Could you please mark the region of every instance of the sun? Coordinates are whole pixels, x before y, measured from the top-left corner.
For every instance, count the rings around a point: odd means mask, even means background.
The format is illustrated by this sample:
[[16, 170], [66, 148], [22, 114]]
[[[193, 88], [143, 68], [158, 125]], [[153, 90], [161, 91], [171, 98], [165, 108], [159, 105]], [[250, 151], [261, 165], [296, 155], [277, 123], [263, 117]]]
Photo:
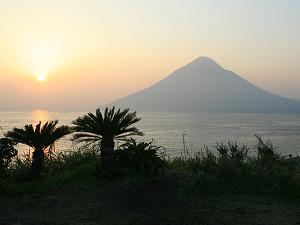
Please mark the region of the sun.
[[24, 60], [28, 73], [31, 74], [36, 81], [42, 83], [48, 80], [48, 74], [52, 73], [62, 64], [59, 64], [63, 61], [61, 57], [64, 55], [62, 49], [62, 44], [57, 40], [50, 37], [36, 37], [38, 38], [33, 38], [24, 43]]
[[37, 76], [37, 80], [40, 82], [42, 82], [46, 81], [47, 78], [45, 74], [41, 74]]

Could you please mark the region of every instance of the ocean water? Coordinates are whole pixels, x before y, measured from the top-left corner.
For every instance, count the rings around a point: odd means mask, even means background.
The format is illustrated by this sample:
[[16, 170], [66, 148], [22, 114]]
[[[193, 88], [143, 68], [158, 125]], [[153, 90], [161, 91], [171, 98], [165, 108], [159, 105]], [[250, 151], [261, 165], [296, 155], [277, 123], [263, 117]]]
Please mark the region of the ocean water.
[[[138, 140], [152, 141], [158, 145], [162, 145], [169, 155], [178, 155], [183, 149], [183, 134], [185, 141], [185, 145], [190, 153], [197, 152], [206, 145], [211, 146], [221, 141], [236, 141], [240, 143], [248, 144], [253, 152], [256, 142], [255, 133], [261, 136], [266, 140], [270, 140], [282, 155], [295, 154], [300, 154], [300, 115], [239, 114], [195, 113], [169, 113], [147, 112], [141, 112], [137, 115], [143, 119], [135, 125], [146, 134]], [[15, 127], [21, 128], [26, 124], [56, 119], [62, 124], [70, 125], [73, 120], [86, 113], [82, 112], [59, 112], [33, 111], [31, 112], [0, 112], [0, 138], [7, 131]], [[74, 149], [75, 143], [70, 142], [70, 135], [56, 143], [56, 151], [70, 151]], [[19, 145], [19, 153], [25, 153], [30, 150], [27, 146]]]

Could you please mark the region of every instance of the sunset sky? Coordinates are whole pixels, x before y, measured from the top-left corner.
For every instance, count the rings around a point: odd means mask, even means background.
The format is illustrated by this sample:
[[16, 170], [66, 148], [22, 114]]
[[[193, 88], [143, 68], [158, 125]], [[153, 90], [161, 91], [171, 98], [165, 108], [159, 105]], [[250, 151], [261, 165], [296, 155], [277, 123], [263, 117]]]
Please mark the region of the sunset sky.
[[165, 77], [176, 69], [201, 56], [208, 56], [224, 67], [235, 72], [256, 85], [277, 94], [300, 100], [300, 12], [300, 0], [253, 0], [249, 1], [233, 0], [111, 0], [107, 1], [95, 0], [0, 0], [0, 110], [30, 109], [75, 110], [90, 109], [149, 86]]

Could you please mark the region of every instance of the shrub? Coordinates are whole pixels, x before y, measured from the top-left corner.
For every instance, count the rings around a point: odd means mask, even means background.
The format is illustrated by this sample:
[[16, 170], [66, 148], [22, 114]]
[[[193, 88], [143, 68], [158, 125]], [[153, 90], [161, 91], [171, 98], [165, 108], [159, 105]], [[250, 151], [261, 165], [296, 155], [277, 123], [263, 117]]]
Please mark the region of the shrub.
[[31, 179], [30, 173], [31, 169], [31, 165], [32, 163], [31, 159], [29, 155], [24, 155], [23, 157], [19, 157], [15, 159], [12, 166], [11, 175], [12, 179], [16, 182], [25, 182]]
[[132, 139], [130, 141], [122, 145], [119, 150], [114, 151], [114, 161], [115, 165], [118, 169], [122, 169], [123, 171], [136, 173], [142, 175], [152, 176], [162, 172], [165, 166], [165, 161], [158, 151], [159, 151], [160, 147], [154, 145], [150, 142], [148, 143], [144, 142], [138, 143]]
[[196, 185], [203, 191], [208, 192], [219, 192], [226, 191], [241, 192], [245, 184], [245, 179], [248, 173], [248, 168], [245, 162], [247, 158], [248, 148], [246, 145], [240, 145], [235, 142], [228, 142], [227, 144], [221, 143], [217, 143], [214, 147], [217, 153], [218, 154], [214, 154], [207, 146], [206, 149], [205, 154], [202, 155], [198, 154], [191, 160], [190, 165], [194, 175]]
[[96, 147], [92, 146], [86, 147], [88, 146], [82, 146], [72, 151], [64, 152], [60, 152], [56, 154], [51, 153], [53, 154], [52, 155], [50, 159], [49, 155], [46, 155], [45, 164], [45, 173], [62, 173], [67, 170], [73, 170], [85, 164], [92, 164], [97, 161], [99, 157], [98, 150]]
[[219, 155], [219, 158], [222, 160], [229, 160], [232, 162], [239, 163], [239, 164], [244, 162], [247, 157], [248, 151], [249, 151], [249, 147], [248, 146], [244, 144], [240, 145], [236, 142], [232, 142], [230, 140], [227, 144], [227, 145], [223, 143], [217, 143], [215, 147]]
[[0, 141], [0, 177], [2, 177], [6, 175], [7, 174], [7, 170], [9, 167], [13, 158], [17, 155], [17, 150], [15, 147], [16, 144], [12, 141], [6, 138], [1, 138]]
[[249, 148], [245, 145], [240, 145], [235, 142], [219, 143], [215, 146], [216, 153], [207, 148], [205, 154], [196, 154], [195, 157], [189, 160], [189, 167], [193, 174], [192, 182], [194, 187], [202, 192], [215, 192], [220, 193], [224, 192], [235, 193], [256, 193], [270, 195], [277, 195], [300, 196], [300, 183], [299, 178], [300, 162], [299, 158], [284, 158], [279, 156], [275, 151], [272, 144], [264, 142], [262, 138], [258, 138], [257, 151], [257, 157], [252, 157], [248, 156], [248, 152]]
[[[45, 158], [44, 167], [39, 180], [46, 179], [56, 179], [57, 177], [61, 177], [61, 179], [65, 179], [84, 180], [84, 179], [89, 180], [92, 176], [95, 171], [97, 162], [100, 162], [97, 160], [98, 154], [97, 149], [93, 148], [81, 147], [72, 151], [55, 153], [48, 154], [48, 153], [45, 154]], [[11, 172], [12, 179], [16, 182], [21, 182], [32, 181], [32, 177], [30, 175], [31, 165], [32, 159], [27, 155], [22, 156], [24, 157], [17, 158], [14, 162], [12, 166], [13, 168]], [[82, 177], [84, 173], [86, 177]], [[86, 176], [89, 173], [90, 177]]]

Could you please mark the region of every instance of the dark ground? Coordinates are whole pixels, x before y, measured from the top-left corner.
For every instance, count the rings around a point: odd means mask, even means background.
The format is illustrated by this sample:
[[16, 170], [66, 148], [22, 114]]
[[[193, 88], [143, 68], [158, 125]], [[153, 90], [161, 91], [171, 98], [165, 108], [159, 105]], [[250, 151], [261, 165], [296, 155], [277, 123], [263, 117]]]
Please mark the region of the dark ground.
[[21, 195], [10, 197], [0, 197], [0, 225], [96, 225], [187, 225], [191, 224], [216, 225], [300, 225], [300, 202], [279, 198], [239, 195], [222, 195], [218, 196], [208, 195], [187, 195], [178, 184], [184, 182], [184, 174], [173, 172], [147, 182], [117, 181], [119, 182], [98, 181], [94, 183], [68, 185], [42, 194]]

